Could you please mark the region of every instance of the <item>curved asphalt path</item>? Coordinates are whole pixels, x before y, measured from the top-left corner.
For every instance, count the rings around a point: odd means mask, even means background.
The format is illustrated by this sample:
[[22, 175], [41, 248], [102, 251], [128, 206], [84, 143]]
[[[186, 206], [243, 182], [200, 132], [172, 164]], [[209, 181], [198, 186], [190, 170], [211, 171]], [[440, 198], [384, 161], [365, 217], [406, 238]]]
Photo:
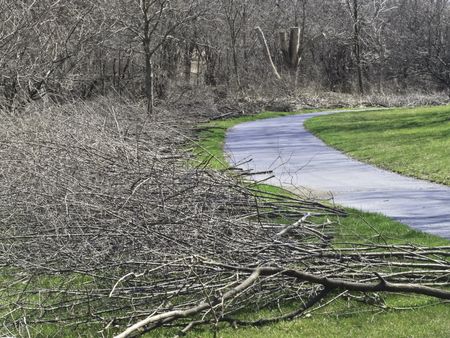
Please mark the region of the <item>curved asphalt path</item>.
[[[403, 176], [359, 162], [328, 146], [305, 129], [303, 125], [304, 121], [315, 116], [337, 113], [337, 111], [324, 112], [289, 116], [256, 121], [239, 124], [228, 131], [225, 143], [225, 150], [229, 156], [229, 160], [241, 168], [258, 172], [271, 170], [274, 177], [266, 182], [289, 189], [302, 187], [302, 191], [319, 198], [332, 197], [337, 204], [365, 211], [381, 213], [419, 230], [450, 239], [450, 187]], [[256, 180], [264, 180], [272, 175], [266, 174], [252, 176]]]

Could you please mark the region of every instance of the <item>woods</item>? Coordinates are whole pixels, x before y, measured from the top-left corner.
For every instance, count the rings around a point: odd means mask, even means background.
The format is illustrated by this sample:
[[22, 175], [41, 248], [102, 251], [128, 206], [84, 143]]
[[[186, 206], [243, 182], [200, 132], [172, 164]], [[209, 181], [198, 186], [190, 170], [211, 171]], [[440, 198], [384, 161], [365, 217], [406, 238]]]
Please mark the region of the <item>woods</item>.
[[[312, 108], [370, 105], [383, 106], [445, 103], [450, 94], [450, 2], [446, 0], [283, 0], [271, 1], [249, 0], [0, 0], [0, 336], [34, 337], [41, 336], [133, 337], [148, 334], [179, 337], [192, 331], [217, 336], [223, 328], [261, 327], [284, 321], [309, 318], [331, 304], [362, 304], [387, 312], [396, 307], [385, 304], [384, 294], [413, 294], [402, 310], [427, 308], [444, 304], [449, 298], [449, 242], [402, 228], [402, 240], [366, 222], [361, 227], [343, 225], [350, 213], [330, 200], [320, 200], [248, 180], [252, 174], [226, 162], [222, 155], [212, 154], [201, 132], [224, 138], [228, 125], [204, 123], [233, 117], [250, 118], [263, 110], [284, 111]], [[223, 139], [217, 139], [214, 146], [222, 151]], [[400, 224], [388, 223], [396, 230]]]
[[[1, 92], [2, 105], [12, 109], [25, 101], [39, 99], [46, 93], [49, 99], [57, 101], [66, 96], [89, 98], [115, 91], [134, 97], [147, 97], [149, 104], [147, 110], [152, 111], [154, 96], [160, 101], [185, 85], [223, 86], [232, 91], [248, 93], [273, 87], [286, 88], [299, 94], [305, 89], [352, 93], [371, 93], [419, 91], [448, 91], [450, 85], [449, 4], [446, 0], [432, 1], [386, 0], [363, 1], [359, 0], [327, 1], [290, 0], [269, 2], [251, 1], [159, 1], [75, 2], [43, 0], [18, 2], [3, 0], [1, 4], [1, 32], [0, 36]], [[262, 51], [258, 38], [262, 31], [266, 39], [270, 56], [283, 81], [279, 81], [268, 72], [267, 56]]]

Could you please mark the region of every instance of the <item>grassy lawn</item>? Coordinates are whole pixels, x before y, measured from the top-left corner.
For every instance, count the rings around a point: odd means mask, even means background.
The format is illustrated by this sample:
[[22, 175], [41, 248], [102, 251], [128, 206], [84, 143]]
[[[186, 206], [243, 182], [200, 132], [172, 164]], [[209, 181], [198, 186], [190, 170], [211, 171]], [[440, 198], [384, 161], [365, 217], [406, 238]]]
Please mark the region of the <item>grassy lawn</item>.
[[317, 117], [306, 121], [306, 127], [325, 142], [357, 159], [406, 175], [444, 184], [450, 185], [450, 106], [434, 107], [346, 113]]
[[[431, 298], [413, 295], [382, 295], [385, 306], [371, 306], [349, 298], [343, 298], [301, 319], [260, 327], [243, 327], [235, 329], [227, 325], [220, 325], [217, 337], [257, 337], [393, 337], [450, 337], [450, 306]], [[449, 245], [449, 241], [430, 235], [415, 231], [402, 224], [381, 215], [364, 213], [353, 210], [347, 210], [349, 216], [331, 219], [338, 222], [334, 242], [335, 246], [347, 246], [348, 242], [357, 243], [410, 244], [430, 246]], [[199, 141], [195, 148], [195, 152], [204, 165], [217, 169], [226, 169], [226, 163], [223, 152], [223, 145], [227, 129], [239, 123], [259, 119], [288, 115], [290, 113], [275, 113], [271, 112], [258, 115], [208, 123], [199, 127]], [[101, 325], [86, 323], [80, 323], [71, 327], [66, 327], [53, 324], [43, 324], [34, 328], [30, 335], [34, 337], [84, 337], [111, 336], [120, 332], [122, 328], [112, 326], [104, 331]], [[295, 304], [288, 304], [276, 309], [241, 313], [241, 319], [255, 319], [261, 317], [279, 316], [281, 312], [288, 312], [296, 309]], [[187, 337], [214, 337], [213, 329], [206, 327], [192, 330]], [[291, 194], [280, 188], [268, 185], [261, 184], [254, 187], [262, 193]], [[146, 337], [173, 337], [178, 333], [178, 329], [164, 329], [147, 334]], [[61, 281], [52, 277], [51, 281], [43, 278], [42, 283], [50, 286]], [[0, 316], [5, 311], [0, 305]], [[0, 330], [0, 336], [7, 333]]]
[[[221, 327], [218, 337], [371, 337], [450, 337], [450, 305], [426, 297], [406, 295], [383, 295], [387, 308], [369, 306], [353, 300], [340, 300], [314, 313], [310, 317], [263, 327], [240, 328], [236, 330], [228, 326]], [[334, 241], [336, 246], [344, 245], [349, 242], [371, 242], [393, 244], [410, 244], [431, 246], [450, 245], [447, 240], [413, 230], [406, 226], [381, 215], [361, 212], [354, 210], [347, 210], [348, 216], [339, 220]], [[200, 159], [208, 166], [223, 170], [226, 166], [223, 149], [226, 130], [239, 123], [259, 119], [286, 115], [288, 113], [264, 113], [260, 115], [214, 122], [202, 125], [199, 134], [199, 141], [195, 151]], [[371, 116], [381, 114], [386, 117], [391, 113], [402, 116], [409, 110], [391, 110], [390, 111], [363, 113], [344, 113], [325, 117], [329, 123], [332, 118], [344, 116]], [[198, 337], [213, 337], [212, 330], [203, 329], [194, 331], [187, 336]], [[450, 108], [428, 109], [433, 113], [441, 116], [446, 114], [448, 120]], [[281, 188], [264, 185], [258, 188], [264, 191], [281, 193]], [[244, 314], [245, 318], [255, 318], [268, 313]], [[385, 127], [392, 126], [392, 122], [386, 123], [382, 122]], [[403, 132], [408, 135], [407, 126]], [[450, 121], [446, 126], [450, 131]], [[414, 110], [420, 117], [420, 111]], [[434, 125], [439, 129], [439, 122]], [[151, 336], [159, 336], [157, 332]], [[292, 310], [289, 306], [285, 311]], [[446, 163], [450, 163], [450, 156]]]
[[[411, 310], [385, 310], [362, 304], [363, 303], [343, 299], [317, 312], [313, 313], [310, 317], [292, 321], [282, 322], [262, 327], [246, 327], [234, 329], [229, 326], [220, 326], [217, 336], [225, 338], [252, 337], [258, 338], [277, 337], [289, 338], [308, 337], [338, 338], [345, 337], [377, 337], [381, 338], [392, 337], [400, 338], [419, 337], [449, 337], [450, 327], [450, 306], [444, 304], [434, 305], [432, 301], [422, 301], [424, 307]], [[214, 337], [212, 330], [193, 330], [187, 337]], [[173, 337], [178, 331], [157, 331], [144, 337]], [[385, 300], [387, 305], [391, 306], [395, 305], [399, 306], [400, 301], [394, 301], [393, 296]], [[421, 301], [419, 298], [408, 299], [409, 303], [417, 303]]]
[[223, 120], [214, 121], [200, 125], [198, 128], [199, 142], [194, 147], [194, 152], [197, 158], [205, 163], [209, 167], [215, 169], [225, 169], [227, 166], [227, 162], [224, 155], [223, 149], [226, 132], [229, 128], [241, 123], [263, 119], [278, 117], [296, 114], [313, 112], [315, 110], [304, 110], [300, 112], [264, 112], [256, 115], [246, 116]]

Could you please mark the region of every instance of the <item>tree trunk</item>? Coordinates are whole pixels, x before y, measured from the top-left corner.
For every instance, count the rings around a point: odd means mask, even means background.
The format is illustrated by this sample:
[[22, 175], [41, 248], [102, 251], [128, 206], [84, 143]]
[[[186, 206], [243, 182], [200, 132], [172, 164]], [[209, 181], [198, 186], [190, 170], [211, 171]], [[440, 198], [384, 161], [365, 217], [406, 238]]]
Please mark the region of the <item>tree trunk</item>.
[[184, 78], [186, 83], [190, 84], [191, 80], [192, 57], [192, 56], [194, 49], [193, 44], [190, 42], [186, 42], [184, 57]]
[[290, 31], [289, 51], [289, 55], [290, 67], [294, 70], [296, 70], [299, 62], [300, 52], [300, 28], [298, 27], [292, 27]]
[[153, 115], [154, 101], [154, 92], [153, 94], [154, 80], [153, 71], [152, 56], [150, 52], [150, 43], [149, 39], [144, 39], [143, 43], [144, 47], [145, 67], [145, 93], [147, 101], [147, 112], [149, 115]]
[[236, 42], [237, 37], [236, 37], [233, 32], [232, 37], [232, 49], [233, 65], [236, 81], [236, 83], [238, 87], [239, 91], [241, 88], [241, 84], [240, 79], [239, 68], [237, 50], [237, 40]]
[[[215, 86], [217, 85], [216, 74], [216, 70], [217, 56], [215, 52], [212, 48], [208, 47], [205, 47], [205, 61], [206, 63], [205, 68], [206, 66], [205, 75], [205, 84], [211, 86]], [[199, 59], [200, 61], [200, 56]]]
[[248, 55], [247, 34], [248, 17], [247, 8], [247, 3], [245, 2], [243, 10], [243, 15], [242, 19], [243, 25], [242, 39], [243, 53], [243, 58], [244, 62], [243, 63], [245, 75], [247, 76], [248, 70]]
[[257, 32], [259, 33], [258, 36], [260, 41], [264, 48], [264, 52], [271, 67], [273, 73], [278, 80], [281, 80], [281, 77], [277, 70], [275, 65], [273, 62], [268, 44], [267, 45], [267, 41], [261, 28], [260, 27], [256, 27]]
[[361, 54], [360, 33], [359, 10], [358, 0], [353, 0], [353, 17], [354, 25], [353, 29], [354, 33], [354, 50], [356, 65], [357, 74], [358, 90], [361, 95], [364, 93], [363, 81], [362, 76], [362, 67]]
[[280, 45], [281, 49], [284, 59], [284, 63], [290, 74], [291, 79], [293, 80], [294, 88], [297, 88], [298, 75], [299, 65], [301, 57], [302, 51], [302, 37], [303, 35], [301, 29], [298, 27], [292, 27], [289, 34], [285, 31], [281, 31], [279, 36], [280, 40]]

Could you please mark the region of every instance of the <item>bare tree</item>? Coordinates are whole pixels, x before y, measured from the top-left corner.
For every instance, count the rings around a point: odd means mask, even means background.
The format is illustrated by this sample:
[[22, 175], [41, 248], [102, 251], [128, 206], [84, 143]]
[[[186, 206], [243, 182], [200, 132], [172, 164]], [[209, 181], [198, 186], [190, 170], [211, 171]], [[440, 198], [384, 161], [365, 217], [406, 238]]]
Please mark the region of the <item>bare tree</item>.
[[[133, 97], [145, 97], [149, 114], [153, 109], [155, 97], [163, 99], [165, 92], [177, 86], [180, 80], [190, 83], [192, 60], [198, 65], [196, 84], [211, 87], [223, 86], [228, 92], [237, 89], [241, 92], [255, 88], [284, 86], [285, 82], [271, 83], [274, 66], [279, 76], [296, 84], [300, 78], [304, 86], [318, 86], [327, 90], [359, 93], [390, 90], [405, 91], [409, 88], [417, 89], [447, 90], [449, 81], [448, 31], [449, 23], [449, 2], [443, 0], [433, 1], [381, 0], [366, 1], [356, 0], [323, 0], [319, 1], [297, 0], [266, 2], [251, 0], [239, 1], [231, 0], [221, 1], [191, 0], [187, 1], [151, 0], [98, 1], [94, 3], [83, 1], [4, 1], [0, 2], [1, 29], [0, 34], [1, 94], [4, 106], [13, 106], [15, 102], [39, 99], [49, 92], [65, 97], [71, 95], [86, 98], [99, 94], [107, 94], [110, 90]], [[265, 36], [261, 41], [261, 33], [255, 27], [259, 27]], [[270, 55], [272, 63], [266, 61]]]
[[361, 35], [360, 37], [361, 28], [360, 5], [359, 0], [346, 0], [347, 5], [352, 19], [353, 29], [353, 50], [356, 66], [356, 72], [358, 88], [358, 93], [363, 94], [364, 92], [362, 71], [361, 42]]
[[[183, 27], [196, 18], [202, 15], [206, 12], [207, 8], [204, 1], [200, 0], [181, 1], [157, 0], [129, 0], [125, 1], [119, 1], [111, 9], [113, 19], [116, 33], [122, 33], [124, 39], [141, 45], [144, 62], [144, 80], [145, 94], [147, 101], [147, 110], [150, 115], [153, 113], [154, 101], [154, 68], [153, 59], [155, 55], [161, 48], [168, 39], [173, 39], [175, 34]], [[104, 8], [108, 7], [105, 2]]]

